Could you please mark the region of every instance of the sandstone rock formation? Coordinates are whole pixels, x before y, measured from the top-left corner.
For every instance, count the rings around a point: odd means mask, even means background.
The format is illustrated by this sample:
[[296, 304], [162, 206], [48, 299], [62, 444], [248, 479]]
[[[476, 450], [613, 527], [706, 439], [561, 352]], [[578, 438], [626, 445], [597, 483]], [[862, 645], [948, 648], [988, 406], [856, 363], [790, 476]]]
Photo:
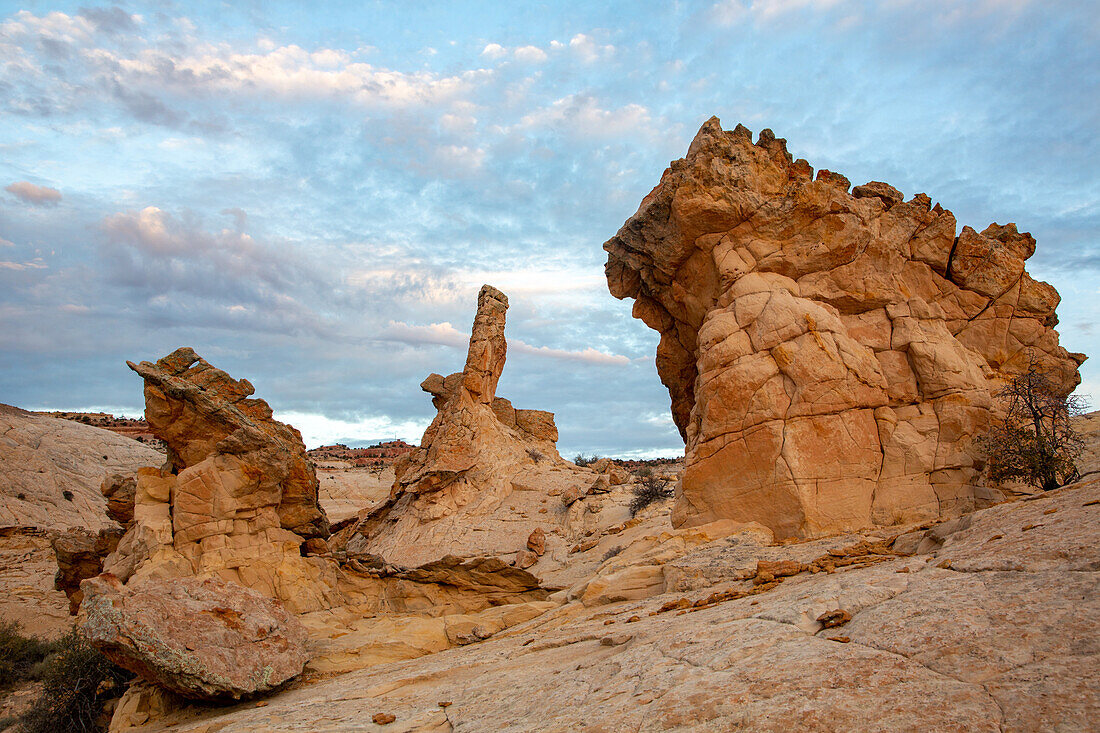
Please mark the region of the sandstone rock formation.
[[178, 490], [194, 497], [181, 504], [180, 509], [189, 515], [195, 539], [225, 532], [228, 527], [208, 525], [229, 520], [213, 516], [209, 492], [198, 478], [220, 461], [219, 471], [224, 474], [229, 463], [241, 474], [242, 484], [233, 488], [237, 496], [249, 495], [251, 501], [266, 505], [242, 508], [260, 514], [273, 507], [281, 527], [304, 537], [328, 536], [328, 522], [317, 501], [317, 479], [310, 467], [299, 431], [272, 418], [271, 408], [263, 400], [251, 398], [255, 388], [246, 380], [236, 380], [202, 360], [192, 349], [184, 347], [154, 363], [127, 364], [145, 380], [146, 420], [154, 434], [168, 446], [168, 472], [178, 475], [190, 469], [199, 472], [191, 482], [180, 481]]
[[496, 386], [504, 366], [507, 348], [504, 332], [508, 301], [504, 294], [488, 285], [481, 289], [464, 371], [445, 377], [432, 373], [420, 386], [431, 395], [438, 414], [424, 434], [420, 448], [395, 462], [395, 481], [387, 502], [362, 518], [352, 532], [365, 539], [359, 549], [400, 565], [420, 565], [444, 555], [500, 555], [520, 551], [537, 522], [555, 522], [549, 508], [557, 501], [550, 499], [570, 490], [588, 491], [597, 475], [563, 460], [556, 449], [557, 432], [551, 412], [514, 408], [509, 401], [496, 395]]
[[163, 462], [164, 455], [134, 440], [100, 428], [28, 412], [8, 405], [0, 405], [0, 527], [34, 527], [46, 530], [64, 530], [80, 527], [95, 531], [112, 524], [104, 512], [105, 502], [98, 489], [106, 474], [133, 470], [142, 465], [153, 465]]
[[146, 418], [155, 435], [167, 445], [168, 461], [160, 468], [138, 468], [132, 509], [126, 496], [125, 478], [109, 477], [103, 487], [118, 518], [133, 517], [116, 551], [104, 560], [103, 570], [126, 582], [142, 578], [220, 577], [284, 602], [292, 612], [303, 613], [346, 603], [338, 566], [330, 561], [301, 555], [303, 541], [328, 535], [328, 522], [317, 501], [317, 481], [300, 436], [294, 428], [274, 420], [266, 401], [250, 398], [254, 388], [245, 380], [236, 380], [202, 360], [190, 348], [181, 348], [155, 363], [128, 364], [145, 379]]
[[606, 243], [608, 288], [616, 298], [635, 298], [633, 314], [662, 334], [655, 363], [671, 396], [673, 417], [686, 442], [686, 466], [672, 519], [676, 526], [703, 524], [720, 518], [762, 522], [782, 537], [808, 537], [875, 524], [894, 524], [960, 514], [995, 497], [976, 485], [984, 462], [971, 443], [987, 426], [997, 385], [1033, 364], [1059, 381], [1067, 394], [1080, 382], [1077, 368], [1085, 356], [1068, 353], [1058, 344], [1055, 289], [1027, 275], [1023, 262], [1034, 252], [1034, 239], [1011, 224], [957, 231], [954, 216], [921, 193], [906, 201], [894, 187], [875, 181], [851, 190], [845, 177], [792, 159], [783, 140], [764, 129], [755, 144], [744, 126], [726, 133], [714, 117], [702, 126], [684, 159], [675, 161], [626, 224]]
[[[594, 606], [578, 600], [496, 632], [476, 644], [411, 659], [393, 661], [282, 692], [263, 705], [213, 711], [171, 713], [158, 729], [194, 733], [215, 730], [343, 730], [364, 726], [364, 711], [387, 710], [406, 731], [488, 730], [505, 732], [594, 730], [691, 731], [734, 730], [765, 731], [912, 730], [987, 731], [1090, 730], [1100, 712], [1100, 634], [1096, 624], [1100, 614], [1100, 480], [1093, 478], [1030, 500], [1006, 503], [913, 534], [942, 534], [936, 547], [906, 556], [885, 529], [795, 543], [769, 544], [767, 530], [745, 526], [710, 542], [698, 528], [646, 533], [637, 546], [623, 538], [631, 529], [607, 538], [629, 546], [606, 563], [615, 568], [589, 596]], [[408, 639], [443, 650], [442, 631], [390, 624], [389, 645]], [[664, 575], [659, 584], [641, 583], [653, 572], [624, 573], [631, 567], [659, 569]], [[851, 618], [833, 629], [817, 619]]]
[[143, 580], [124, 586], [113, 576], [107, 574], [83, 582], [84, 599], [78, 624], [83, 635], [114, 662], [178, 694], [195, 699], [237, 698], [271, 691], [301, 673], [307, 658], [305, 628], [276, 601], [235, 584], [213, 579], [182, 578], [169, 581]]

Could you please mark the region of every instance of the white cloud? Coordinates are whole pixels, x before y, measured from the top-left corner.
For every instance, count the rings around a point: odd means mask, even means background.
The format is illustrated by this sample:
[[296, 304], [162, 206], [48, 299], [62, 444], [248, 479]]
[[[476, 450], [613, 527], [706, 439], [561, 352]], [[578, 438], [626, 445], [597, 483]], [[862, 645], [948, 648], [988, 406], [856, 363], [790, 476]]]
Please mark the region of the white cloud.
[[19, 181], [6, 186], [5, 190], [14, 195], [20, 200], [33, 205], [54, 205], [61, 201], [62, 195], [59, 190], [49, 187], [36, 185], [26, 181]]
[[548, 56], [543, 50], [535, 46], [528, 45], [516, 49], [514, 53], [516, 60], [527, 63], [540, 63], [547, 60]]
[[589, 63], [593, 62], [603, 57], [611, 55], [615, 52], [615, 47], [609, 44], [603, 45], [598, 43], [591, 37], [582, 33], [578, 33], [570, 39], [569, 46], [584, 62]]
[[425, 326], [409, 324], [405, 322], [391, 320], [386, 328], [381, 331], [378, 338], [382, 340], [413, 344], [427, 344], [457, 347], [465, 347], [469, 341], [469, 335], [459, 331], [449, 322], [434, 323]]
[[556, 101], [523, 117], [519, 124], [524, 127], [547, 127], [564, 130], [580, 137], [595, 138], [614, 137], [643, 128], [650, 128], [652, 121], [649, 111], [645, 106], [631, 103], [616, 109], [604, 109], [597, 99], [588, 95], [574, 94]]
[[0, 246], [5, 247], [15, 247], [14, 243], [4, 238], [0, 237]]
[[385, 438], [397, 438], [413, 444], [418, 444], [423, 433], [429, 424], [430, 420], [394, 420], [386, 416], [368, 416], [353, 420], [334, 419], [321, 414], [295, 411], [278, 411], [273, 414], [276, 419], [289, 424], [301, 431], [305, 445], [310, 449], [324, 445], [330, 445], [340, 440], [355, 439], [369, 440]]
[[33, 260], [26, 262], [0, 261], [0, 269], [19, 271], [34, 269], [45, 269], [48, 267], [41, 258], [34, 258]]
[[496, 59], [504, 56], [507, 52], [505, 48], [499, 44], [495, 43], [490, 43], [483, 48], [481, 55], [491, 59]]
[[630, 360], [627, 356], [605, 353], [589, 347], [579, 351], [570, 351], [541, 346], [536, 347], [518, 339], [508, 339], [509, 349], [519, 353], [524, 353], [562, 360], [583, 362], [593, 364], [623, 366], [630, 364]]

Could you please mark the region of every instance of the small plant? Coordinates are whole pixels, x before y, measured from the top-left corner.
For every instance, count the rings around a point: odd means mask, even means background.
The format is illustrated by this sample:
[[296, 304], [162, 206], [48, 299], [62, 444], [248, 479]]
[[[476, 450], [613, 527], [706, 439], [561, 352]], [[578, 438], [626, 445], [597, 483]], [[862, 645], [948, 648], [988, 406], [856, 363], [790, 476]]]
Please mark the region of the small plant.
[[0, 623], [0, 690], [23, 680], [36, 679], [36, 668], [56, 647], [55, 643], [43, 641], [39, 639], [22, 635], [20, 626], [16, 621]]
[[526, 452], [531, 459], [536, 463], [540, 462], [544, 457], [543, 453], [533, 447], [529, 447]]
[[83, 639], [74, 628], [57, 642], [57, 650], [38, 665], [43, 686], [40, 696], [22, 719], [20, 730], [24, 733], [53, 733], [59, 731], [71, 731], [79, 733], [91, 733], [104, 730], [103, 709], [106, 702], [120, 696], [131, 673], [115, 665]]
[[588, 455], [582, 453], [578, 453], [573, 461], [577, 466], [586, 467], [599, 460], [599, 456], [594, 454]]
[[987, 434], [979, 439], [979, 444], [988, 454], [989, 476], [995, 482], [1018, 480], [1046, 491], [1054, 489], [1077, 480], [1079, 476], [1075, 461], [1083, 449], [1083, 441], [1074, 429], [1070, 419], [1084, 411], [1084, 399], [1075, 395], [1065, 396], [1052, 380], [1032, 365], [1027, 372], [1016, 377], [996, 395], [1006, 406], [1004, 418], [997, 422]]
[[651, 475], [643, 478], [633, 491], [633, 498], [629, 505], [629, 510], [632, 517], [645, 508], [657, 502], [672, 498], [675, 490], [663, 479]]
[[606, 561], [616, 556], [622, 552], [624, 548], [621, 546], [614, 546], [607, 550], [607, 552], [602, 556], [601, 563]]
[[74, 495], [72, 491], [68, 490], [64, 490], [62, 493], [63, 497], [66, 501], [73, 501]]

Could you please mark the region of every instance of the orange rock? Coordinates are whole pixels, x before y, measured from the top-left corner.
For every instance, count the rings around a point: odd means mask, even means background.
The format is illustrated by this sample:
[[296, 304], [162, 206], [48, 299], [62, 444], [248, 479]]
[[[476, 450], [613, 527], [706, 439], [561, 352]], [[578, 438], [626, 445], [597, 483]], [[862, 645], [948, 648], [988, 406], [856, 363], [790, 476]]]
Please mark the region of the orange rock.
[[655, 363], [672, 400], [672, 416], [686, 443], [685, 470], [672, 515], [675, 527], [693, 526], [721, 519], [761, 522], [778, 538], [820, 536], [869, 526], [920, 522], [973, 510], [996, 499], [996, 493], [977, 487], [984, 460], [971, 441], [991, 422], [992, 395], [1004, 381], [1028, 367], [1028, 354], [1069, 393], [1080, 381], [1077, 368], [1083, 357], [1063, 350], [1053, 329], [1058, 294], [1023, 271], [1035, 240], [1012, 225], [992, 225], [981, 233], [965, 226], [957, 238], [955, 217], [922, 193], [905, 202], [900, 191], [880, 181], [849, 188], [849, 181], [837, 172], [819, 171], [815, 181], [806, 161], [793, 161], [784, 141], [765, 129], [755, 144], [744, 126], [726, 133], [714, 117], [699, 130], [684, 159], [675, 161], [619, 232], [605, 243], [607, 282], [613, 297], [634, 299], [633, 315], [661, 333]]

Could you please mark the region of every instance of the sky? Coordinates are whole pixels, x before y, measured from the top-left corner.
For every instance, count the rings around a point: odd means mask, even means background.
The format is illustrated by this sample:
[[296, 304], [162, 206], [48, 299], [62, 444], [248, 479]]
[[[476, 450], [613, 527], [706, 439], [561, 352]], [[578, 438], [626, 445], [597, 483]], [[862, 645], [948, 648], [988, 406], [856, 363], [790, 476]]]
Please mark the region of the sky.
[[[427, 374], [460, 371], [480, 286], [489, 282], [510, 296], [508, 361], [497, 392], [519, 407], [555, 411], [562, 455], [672, 456], [684, 450], [653, 362], [658, 338], [607, 292], [602, 248], [710, 116], [784, 137], [792, 154], [859, 182], [885, 180], [909, 196], [923, 191], [974, 228], [1012, 221], [1039, 240], [1028, 271], [1058, 287], [1061, 343], [1070, 350], [1100, 355], [1100, 16], [1092, 2], [1012, 0], [727, 0], [703, 2], [119, 2], [0, 2], [0, 401], [32, 409], [103, 409], [136, 417], [142, 410], [141, 382], [124, 361], [154, 360], [185, 344], [234, 376], [248, 378], [279, 417], [301, 429], [308, 445], [396, 436], [415, 443], [435, 412], [419, 384]], [[1083, 366], [1081, 392], [1100, 398], [1100, 358]]]

